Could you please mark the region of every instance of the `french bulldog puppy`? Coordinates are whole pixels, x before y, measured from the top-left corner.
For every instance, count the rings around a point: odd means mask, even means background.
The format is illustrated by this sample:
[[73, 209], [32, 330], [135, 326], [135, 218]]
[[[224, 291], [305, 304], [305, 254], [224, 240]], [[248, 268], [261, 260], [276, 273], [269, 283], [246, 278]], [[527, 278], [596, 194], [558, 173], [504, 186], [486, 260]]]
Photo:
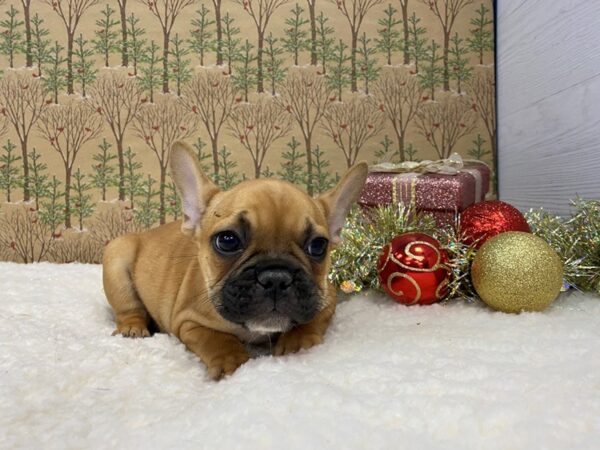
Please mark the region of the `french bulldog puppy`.
[[336, 290], [327, 280], [331, 249], [340, 239], [340, 231], [350, 208], [358, 197], [367, 176], [367, 163], [361, 162], [352, 167], [332, 190], [313, 198], [288, 182], [272, 179], [247, 180], [226, 191], [221, 191], [201, 170], [192, 149], [182, 141], [173, 145], [170, 160], [171, 173], [182, 199], [183, 219], [142, 233], [126, 235], [113, 240], [105, 249], [103, 264], [103, 281], [105, 293], [115, 313], [116, 333], [128, 337], [147, 337], [151, 322], [161, 331], [174, 335], [205, 363], [210, 378], [218, 379], [233, 372], [250, 358], [244, 344], [275, 338], [274, 355], [283, 355], [320, 344], [336, 307]]

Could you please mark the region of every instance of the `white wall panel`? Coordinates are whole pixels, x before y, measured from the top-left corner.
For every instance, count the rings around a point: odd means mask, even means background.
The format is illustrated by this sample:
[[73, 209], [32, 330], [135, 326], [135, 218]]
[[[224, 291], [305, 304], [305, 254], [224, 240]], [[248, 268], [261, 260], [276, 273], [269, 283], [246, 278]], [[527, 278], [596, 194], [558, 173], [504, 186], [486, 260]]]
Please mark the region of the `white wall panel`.
[[556, 213], [565, 214], [569, 212], [569, 200], [579, 195], [586, 198], [600, 198], [600, 1], [580, 0], [497, 0], [497, 68], [499, 175], [500, 198], [513, 204], [523, 210], [541, 206]]

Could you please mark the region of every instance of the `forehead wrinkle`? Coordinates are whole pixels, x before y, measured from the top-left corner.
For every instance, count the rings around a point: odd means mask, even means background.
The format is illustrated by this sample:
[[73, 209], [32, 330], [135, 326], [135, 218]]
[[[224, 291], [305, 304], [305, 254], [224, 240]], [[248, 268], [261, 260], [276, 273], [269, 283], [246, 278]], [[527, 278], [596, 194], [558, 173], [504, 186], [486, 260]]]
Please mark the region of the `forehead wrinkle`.
[[242, 229], [246, 229], [248, 225], [248, 221], [246, 217], [248, 212], [244, 209], [240, 211], [236, 212], [229, 210], [225, 209], [217, 209], [213, 211], [212, 215], [214, 226], [217, 228], [222, 228], [233, 227], [237, 226]]
[[305, 224], [304, 241], [306, 241], [313, 235], [315, 231], [314, 226], [308, 217], [306, 217], [305, 220]]
[[307, 238], [314, 236], [328, 237], [328, 231], [327, 227], [320, 224], [316, 223], [312, 217], [309, 216], [305, 218], [306, 225], [307, 224], [305, 229], [306, 237]]

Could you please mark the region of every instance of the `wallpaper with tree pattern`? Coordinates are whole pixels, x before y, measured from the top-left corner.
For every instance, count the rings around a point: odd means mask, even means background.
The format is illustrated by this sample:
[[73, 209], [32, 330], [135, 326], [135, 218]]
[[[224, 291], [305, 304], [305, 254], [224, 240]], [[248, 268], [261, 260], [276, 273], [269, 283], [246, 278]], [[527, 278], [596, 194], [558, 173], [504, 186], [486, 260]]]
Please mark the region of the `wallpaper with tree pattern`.
[[180, 218], [180, 205], [168, 169], [170, 145], [176, 140], [187, 140], [194, 147], [203, 168], [223, 189], [253, 177], [278, 177], [299, 185], [314, 195], [331, 187], [345, 169], [361, 159], [371, 162], [446, 158], [453, 152], [492, 164], [496, 155], [495, 91], [492, 0], [0, 0], [0, 260], [18, 261], [99, 262], [104, 244], [120, 234], [148, 228]]

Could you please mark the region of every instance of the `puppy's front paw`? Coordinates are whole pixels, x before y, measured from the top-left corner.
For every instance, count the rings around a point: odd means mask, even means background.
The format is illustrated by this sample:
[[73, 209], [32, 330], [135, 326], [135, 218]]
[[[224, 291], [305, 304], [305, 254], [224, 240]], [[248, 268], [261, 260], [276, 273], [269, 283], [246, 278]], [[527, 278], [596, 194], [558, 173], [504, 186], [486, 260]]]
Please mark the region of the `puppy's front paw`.
[[295, 353], [302, 349], [307, 349], [322, 343], [322, 336], [313, 331], [299, 327], [291, 330], [281, 335], [273, 351], [274, 355], [279, 356], [292, 353]]
[[141, 337], [149, 337], [150, 335], [145, 320], [139, 319], [135, 319], [133, 320], [129, 320], [122, 323], [117, 323], [117, 329], [114, 330], [112, 334], [114, 336], [120, 334], [124, 337], [136, 338]]
[[224, 377], [224, 376], [233, 374], [240, 366], [249, 360], [249, 355], [243, 346], [239, 343], [239, 347], [237, 346], [227, 349], [212, 357], [206, 364], [209, 377], [214, 380], [218, 380]]

